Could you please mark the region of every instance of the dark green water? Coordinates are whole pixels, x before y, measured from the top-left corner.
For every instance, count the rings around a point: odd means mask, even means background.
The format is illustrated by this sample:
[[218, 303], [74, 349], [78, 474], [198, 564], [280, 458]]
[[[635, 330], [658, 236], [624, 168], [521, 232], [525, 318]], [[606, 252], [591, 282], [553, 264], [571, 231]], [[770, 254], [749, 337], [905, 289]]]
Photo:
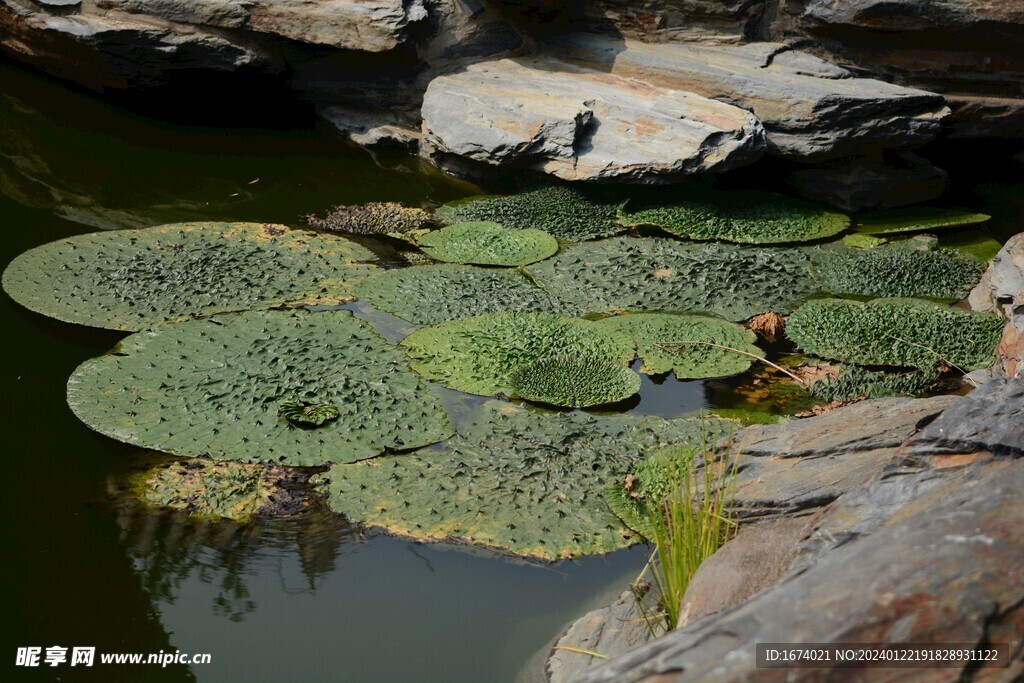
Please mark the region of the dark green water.
[[[528, 662], [569, 621], [632, 581], [647, 558], [644, 547], [584, 560], [537, 566], [447, 547], [419, 545], [375, 534], [364, 537], [333, 515], [270, 522], [248, 529], [203, 527], [117, 503], [111, 492], [122, 475], [150, 461], [145, 455], [90, 432], [72, 416], [64, 401], [65, 379], [80, 362], [107, 351], [122, 336], [58, 323], [27, 312], [2, 296], [0, 312], [7, 350], [1, 381], [6, 470], [4, 504], [6, 634], [8, 665], [17, 679], [77, 681], [239, 681], [497, 683], [532, 680], [540, 666]], [[178, 127], [133, 115], [0, 64], [0, 263], [44, 242], [87, 231], [193, 219], [257, 220], [297, 224], [299, 216], [339, 203], [396, 200], [415, 205], [438, 203], [476, 192], [407, 158], [375, 158], [343, 143], [311, 120], [287, 121], [283, 129]], [[210, 665], [13, 668], [17, 647], [95, 646], [98, 652], [184, 652], [213, 654]], [[710, 405], [731, 405], [730, 382], [653, 382], [647, 377], [633, 412], [672, 416]], [[992, 226], [1001, 237], [1013, 231], [1021, 214], [1019, 176], [959, 195], [959, 202], [997, 214]]]

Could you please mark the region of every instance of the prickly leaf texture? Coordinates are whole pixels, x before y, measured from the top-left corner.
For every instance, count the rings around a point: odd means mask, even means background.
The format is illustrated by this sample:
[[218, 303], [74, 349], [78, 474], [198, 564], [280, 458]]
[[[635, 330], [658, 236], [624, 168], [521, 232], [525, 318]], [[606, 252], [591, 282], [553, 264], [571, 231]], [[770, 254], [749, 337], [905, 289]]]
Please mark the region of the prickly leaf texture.
[[856, 218], [856, 231], [860, 233], [885, 235], [906, 232], [914, 232], [982, 223], [990, 219], [989, 215], [958, 209], [935, 207], [908, 207], [860, 214]]
[[749, 247], [716, 243], [686, 243], [672, 239], [623, 237], [582, 244], [565, 250], [553, 257], [526, 268], [538, 284], [554, 296], [577, 304], [586, 311], [600, 313], [623, 311], [675, 311], [714, 314], [733, 321], [741, 321], [768, 310], [787, 313], [817, 290], [809, 274], [809, 258], [802, 249]]
[[940, 373], [934, 368], [902, 372], [896, 371], [876, 371], [855, 365], [842, 366], [838, 377], [826, 376], [811, 385], [808, 390], [816, 398], [828, 402], [841, 401], [845, 402], [861, 398], [877, 398], [895, 396], [917, 396], [925, 393], [935, 385], [940, 378]]
[[558, 241], [548, 233], [533, 228], [521, 229], [510, 229], [493, 222], [483, 221], [457, 224], [423, 235], [417, 242], [425, 253], [438, 260], [456, 263], [501, 266], [522, 266], [548, 258], [558, 251]]
[[299, 401], [287, 401], [282, 403], [278, 412], [293, 424], [302, 425], [320, 426], [340, 416], [338, 408], [330, 404], [318, 403], [307, 403]]
[[874, 299], [866, 303], [837, 299], [810, 300], [791, 315], [787, 324], [787, 335], [804, 351], [822, 357], [864, 365], [888, 365], [930, 369], [942, 362], [964, 370], [971, 370], [989, 366], [994, 362], [994, 350], [1000, 338], [1003, 324], [998, 316], [967, 311], [922, 300], [898, 299]]
[[700, 457], [703, 451], [698, 448], [681, 446], [657, 450], [639, 464], [624, 478], [610, 485], [604, 492], [611, 511], [632, 530], [649, 540], [654, 538], [654, 528], [649, 512], [674, 492], [672, 488], [680, 486], [683, 476], [693, 459]]
[[729, 423], [714, 419], [681, 418], [672, 420], [631, 416], [597, 416], [582, 412], [560, 413], [538, 412], [508, 403], [490, 402], [483, 407], [476, 420], [446, 444], [446, 451], [380, 458], [364, 463], [336, 466], [319, 478], [332, 508], [355, 521], [419, 539], [459, 541], [496, 548], [514, 554], [548, 559], [605, 553], [639, 542], [609, 510], [602, 492], [620, 479], [651, 450], [671, 444], [699, 444], [707, 431], [709, 442], [725, 432]]
[[378, 309], [417, 325], [428, 325], [490, 313], [521, 312], [544, 312], [574, 314], [579, 311], [575, 305], [563, 302], [533, 284], [519, 271], [482, 268], [468, 265], [439, 264], [381, 271], [358, 284], [355, 292]]
[[[755, 343], [757, 335], [742, 326], [711, 316], [650, 313], [635, 313], [605, 318], [597, 324], [621, 331], [632, 339], [643, 362], [641, 373], [658, 374], [674, 371], [678, 379], [690, 379], [728, 376], [745, 372], [755, 359], [743, 353], [763, 355]], [[718, 348], [707, 344], [714, 344], [730, 349]]]
[[358, 262], [376, 258], [370, 251], [346, 239], [276, 226], [247, 223], [183, 223], [136, 230], [117, 230], [75, 236], [37, 247], [17, 257], [3, 274], [3, 288], [18, 302], [36, 312], [64, 321], [117, 330], [141, 330], [163, 321], [202, 317], [218, 313], [306, 304], [335, 305], [353, 298], [351, 285], [375, 270], [375, 266]]
[[412, 367], [426, 378], [437, 381], [453, 389], [486, 396], [513, 392], [511, 376], [519, 368], [542, 358], [565, 355], [588, 357], [626, 366], [634, 356], [633, 343], [626, 335], [599, 325], [595, 322], [542, 313], [511, 313], [481, 316], [445, 323], [415, 331], [400, 343], [412, 360]]
[[153, 468], [142, 476], [141, 497], [150, 504], [185, 511], [202, 518], [227, 518], [242, 522], [270, 507], [273, 495], [277, 487], [272, 472], [281, 468], [259, 464], [247, 464], [235, 462], [218, 462], [202, 458]]
[[576, 242], [614, 235], [625, 230], [617, 221], [618, 205], [597, 201], [589, 198], [580, 190], [559, 186], [554, 186], [504, 197], [460, 201], [444, 205], [437, 210], [436, 217], [446, 224], [452, 224], [475, 221], [491, 221], [513, 229], [535, 228], [546, 232], [562, 240]]
[[374, 202], [360, 205], [339, 205], [330, 209], [323, 218], [311, 214], [305, 218], [311, 226], [319, 229], [366, 235], [389, 236], [404, 239], [431, 228], [436, 224], [430, 213], [422, 209], [406, 207], [396, 202]]
[[[289, 465], [309, 466], [352, 461], [375, 456], [386, 449], [410, 449], [443, 440], [453, 433], [447, 416], [433, 390], [408, 368], [407, 358], [347, 311], [299, 312], [247, 312], [169, 325], [128, 337], [110, 354], [85, 362], [74, 373], [68, 383], [68, 404], [81, 420], [100, 433], [134, 445], [182, 455], [209, 455], [216, 459], [250, 461], [271, 460]], [[278, 412], [284, 402], [328, 403], [338, 409], [339, 416], [315, 429], [297, 428]]]
[[601, 359], [582, 356], [559, 355], [540, 359], [519, 368], [511, 375], [511, 384], [516, 397], [563, 407], [587, 407], [618, 402], [638, 392], [641, 385], [640, 376], [627, 367]]
[[663, 205], [643, 206], [623, 216], [622, 222], [631, 226], [652, 225], [682, 237], [699, 240], [712, 240], [756, 244], [810, 241], [836, 235], [849, 227], [850, 219], [845, 215], [829, 211], [820, 205], [771, 193], [755, 191], [707, 191]]
[[812, 255], [812, 275], [824, 291], [838, 295], [854, 295], [874, 297], [922, 297], [957, 300], [966, 297], [980, 278], [985, 264], [972, 256], [949, 250], [922, 250], [902, 247], [898, 243], [864, 250], [860, 249], [830, 248]]

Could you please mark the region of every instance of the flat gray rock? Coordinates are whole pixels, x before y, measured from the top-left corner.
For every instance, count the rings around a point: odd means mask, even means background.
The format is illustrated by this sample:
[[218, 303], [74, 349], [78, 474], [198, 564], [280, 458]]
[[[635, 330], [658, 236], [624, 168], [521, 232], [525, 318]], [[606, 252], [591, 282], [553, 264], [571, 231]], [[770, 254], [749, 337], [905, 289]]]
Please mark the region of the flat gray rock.
[[[778, 583], [734, 609], [698, 621], [581, 674], [577, 683], [608, 683], [713, 681], [725, 682], [793, 680], [793, 670], [755, 668], [756, 643], [843, 642], [899, 643], [904, 642], [1009, 643], [1017, 663], [1009, 670], [991, 670], [1002, 680], [1015, 680], [1024, 670], [1019, 658], [1024, 646], [1024, 501], [1024, 461], [988, 461], [954, 473], [947, 486], [924, 485], [934, 477], [925, 472], [908, 481], [902, 509], [869, 534], [832, 548], [804, 571], [789, 574]], [[956, 669], [873, 669], [880, 676], [869, 680], [918, 681], [953, 680], [960, 674]], [[825, 671], [803, 670], [809, 680]]]
[[764, 131], [754, 116], [742, 109], [693, 94], [550, 60], [528, 59], [503, 59], [474, 64], [461, 71], [433, 79], [427, 87], [422, 106], [423, 128], [433, 159], [442, 165], [447, 156], [493, 166], [530, 169], [568, 180], [623, 180], [646, 181], [664, 176], [724, 170], [755, 161], [765, 149]]
[[978, 451], [989, 451], [996, 455], [1024, 455], [1024, 379], [998, 378], [989, 381], [957, 402], [914, 437], [908, 446], [908, 452], [914, 454], [972, 453]]
[[650, 44], [586, 34], [574, 34], [556, 39], [547, 47], [562, 59], [647, 83], [653, 86], [691, 92], [748, 109], [756, 115], [767, 131], [770, 150], [783, 156], [815, 160], [861, 152], [870, 147], [893, 148], [920, 145], [936, 137], [950, 112], [941, 95], [871, 79], [853, 77], [849, 72], [809, 54], [796, 51], [780, 43], [756, 43], [710, 46], [676, 43]]

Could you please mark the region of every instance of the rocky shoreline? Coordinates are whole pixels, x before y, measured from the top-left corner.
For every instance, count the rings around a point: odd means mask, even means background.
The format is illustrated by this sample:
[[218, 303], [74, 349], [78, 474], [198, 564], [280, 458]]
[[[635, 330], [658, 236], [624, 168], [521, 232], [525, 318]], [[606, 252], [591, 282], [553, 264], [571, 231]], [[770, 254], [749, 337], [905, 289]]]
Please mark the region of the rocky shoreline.
[[97, 90], [149, 91], [186, 84], [205, 73], [293, 92], [359, 145], [409, 148], [449, 172], [479, 178], [494, 170], [530, 171], [570, 180], [655, 183], [747, 165], [766, 155], [784, 159], [786, 180], [798, 193], [854, 211], [927, 201], [945, 190], [945, 174], [908, 151], [939, 138], [1000, 138], [1024, 127], [1023, 61], [1016, 47], [1024, 33], [1024, 14], [1012, 6], [975, 0], [947, 0], [929, 5], [927, 16], [912, 2], [819, 2], [669, 0], [580, 2], [541, 0], [405, 0], [230, 2], [187, 0], [147, 3], [134, 0], [0, 0], [0, 54]]

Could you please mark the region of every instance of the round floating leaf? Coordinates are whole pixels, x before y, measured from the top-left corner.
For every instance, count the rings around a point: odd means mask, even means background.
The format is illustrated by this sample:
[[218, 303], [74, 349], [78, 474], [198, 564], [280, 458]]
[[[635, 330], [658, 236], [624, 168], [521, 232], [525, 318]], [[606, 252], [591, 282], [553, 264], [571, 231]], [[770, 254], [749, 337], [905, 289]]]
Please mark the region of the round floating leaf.
[[3, 274], [3, 287], [12, 298], [31, 310], [64, 321], [118, 330], [141, 330], [160, 322], [206, 316], [226, 312], [308, 304], [335, 305], [353, 298], [350, 286], [377, 268], [356, 262], [375, 258], [370, 251], [346, 239], [287, 229], [281, 226], [246, 223], [184, 223], [137, 230], [121, 230], [80, 235], [43, 245], [16, 257]]
[[406, 207], [396, 202], [375, 202], [361, 205], [338, 205], [329, 210], [323, 218], [313, 215], [306, 216], [307, 222], [312, 226], [319, 229], [366, 235], [387, 236], [413, 242], [416, 236], [430, 230], [436, 223], [430, 214], [422, 209]]
[[638, 392], [641, 385], [640, 376], [627, 367], [604, 360], [587, 357], [561, 355], [538, 359], [519, 368], [511, 375], [511, 384], [517, 397], [563, 407], [587, 407], [618, 402]]
[[827, 375], [812, 384], [808, 390], [814, 397], [826, 402], [843, 401], [852, 401], [861, 397], [868, 398], [876, 398], [892, 396], [914, 396], [924, 394], [938, 382], [941, 374], [933, 368], [906, 372], [884, 371], [874, 371], [853, 364], [841, 368], [838, 376]]
[[887, 239], [872, 236], [867, 234], [855, 233], [843, 237], [842, 242], [846, 247], [861, 249], [869, 249], [874, 248], [886, 243]]
[[[303, 312], [270, 312], [234, 314], [164, 326], [128, 337], [110, 354], [83, 363], [68, 383], [68, 403], [79, 418], [96, 431], [134, 445], [177, 454], [247, 461], [272, 460], [299, 466], [312, 466], [371, 458], [388, 448], [409, 449], [443, 440], [453, 432], [434, 392], [409, 370], [407, 358], [347, 311]], [[278, 412], [286, 401], [331, 404], [340, 415], [315, 429], [296, 428]]]
[[320, 426], [332, 420], [337, 419], [340, 415], [338, 408], [330, 404], [314, 403], [308, 403], [297, 401], [287, 401], [282, 403], [279, 412], [286, 419], [293, 424], [304, 425]]
[[143, 500], [150, 504], [185, 511], [202, 518], [227, 518], [242, 522], [273, 507], [273, 495], [278, 487], [277, 480], [282, 479], [283, 468], [259, 464], [247, 464], [235, 462], [218, 462], [205, 459], [196, 459], [154, 468], [142, 475], [138, 490]]
[[856, 231], [860, 233], [873, 234], [890, 234], [906, 232], [914, 232], [982, 223], [989, 220], [991, 216], [959, 209], [953, 209], [937, 207], [909, 207], [861, 214], [856, 217]]
[[568, 249], [527, 269], [537, 283], [555, 297], [578, 304], [585, 311], [600, 313], [623, 311], [683, 311], [715, 314], [736, 322], [767, 311], [788, 312], [817, 290], [809, 274], [809, 258], [802, 249], [748, 247], [716, 243], [686, 243], [671, 239], [623, 237], [582, 244]]
[[823, 251], [812, 256], [812, 274], [823, 290], [838, 295], [854, 295], [874, 297], [926, 297], [957, 300], [966, 297], [980, 278], [984, 264], [974, 257], [947, 250], [921, 250], [903, 247], [898, 243], [866, 250], [837, 248]]
[[641, 371], [647, 374], [659, 374], [674, 371], [679, 379], [690, 379], [728, 376], [745, 372], [755, 359], [748, 354], [761, 355], [760, 349], [755, 345], [756, 335], [751, 331], [739, 325], [708, 316], [638, 313], [607, 318], [597, 322], [602, 326], [620, 331], [632, 339], [637, 348], [637, 355], [644, 361]]
[[845, 215], [829, 211], [816, 204], [771, 193], [755, 191], [741, 191], [719, 192], [706, 191], [690, 198], [668, 204], [642, 207], [637, 211], [623, 215], [622, 222], [629, 226], [652, 225], [682, 237], [699, 240], [713, 240], [757, 244], [810, 241], [838, 234], [849, 227], [850, 219]]
[[523, 266], [552, 256], [558, 249], [558, 241], [549, 234], [537, 229], [508, 229], [497, 223], [484, 221], [457, 224], [423, 235], [418, 242], [423, 251], [437, 260], [457, 263], [502, 266]]
[[807, 302], [790, 316], [787, 326], [787, 335], [803, 350], [814, 355], [865, 365], [883, 365], [932, 368], [941, 361], [964, 370], [970, 370], [990, 366], [994, 361], [993, 354], [1002, 332], [1003, 322], [998, 316], [963, 310], [915, 299], [877, 299], [866, 303], [837, 299], [820, 299]]
[[381, 271], [357, 284], [356, 292], [359, 297], [367, 300], [376, 308], [417, 325], [427, 325], [492, 313], [519, 312], [545, 312], [575, 314], [579, 310], [573, 305], [564, 303], [534, 285], [520, 272], [512, 270], [500, 270], [453, 264], [439, 264]]
[[565, 355], [588, 357], [622, 365], [627, 365], [634, 355], [634, 346], [627, 336], [590, 321], [540, 313], [511, 313], [483, 316], [445, 323], [415, 331], [400, 343], [412, 359], [412, 367], [427, 378], [438, 381], [451, 388], [469, 393], [488, 396], [512, 393], [511, 375], [519, 368], [542, 358]]
[[387, 456], [363, 463], [336, 466], [319, 478], [332, 508], [350, 519], [418, 539], [469, 542], [525, 556], [552, 559], [610, 552], [638, 541], [609, 510], [602, 492], [644, 458], [646, 451], [672, 444], [699, 444], [705, 436], [709, 442], [724, 434], [730, 423], [712, 419], [683, 418], [672, 420], [630, 416], [596, 416], [584, 412], [556, 413], [537, 412], [508, 403], [487, 403], [476, 420], [447, 443], [447, 452], [425, 452], [404, 456]]
[[437, 210], [436, 217], [447, 224], [481, 221], [496, 222], [507, 228], [516, 229], [537, 228], [563, 240], [576, 242], [614, 235], [625, 230], [617, 221], [618, 205], [593, 201], [578, 190], [560, 186], [555, 186], [504, 197], [464, 200], [444, 205]]
[[993, 237], [988, 231], [969, 231], [953, 234], [944, 234], [939, 241], [939, 249], [946, 249], [973, 256], [986, 263], [992, 260], [1003, 246], [1001, 242]]

